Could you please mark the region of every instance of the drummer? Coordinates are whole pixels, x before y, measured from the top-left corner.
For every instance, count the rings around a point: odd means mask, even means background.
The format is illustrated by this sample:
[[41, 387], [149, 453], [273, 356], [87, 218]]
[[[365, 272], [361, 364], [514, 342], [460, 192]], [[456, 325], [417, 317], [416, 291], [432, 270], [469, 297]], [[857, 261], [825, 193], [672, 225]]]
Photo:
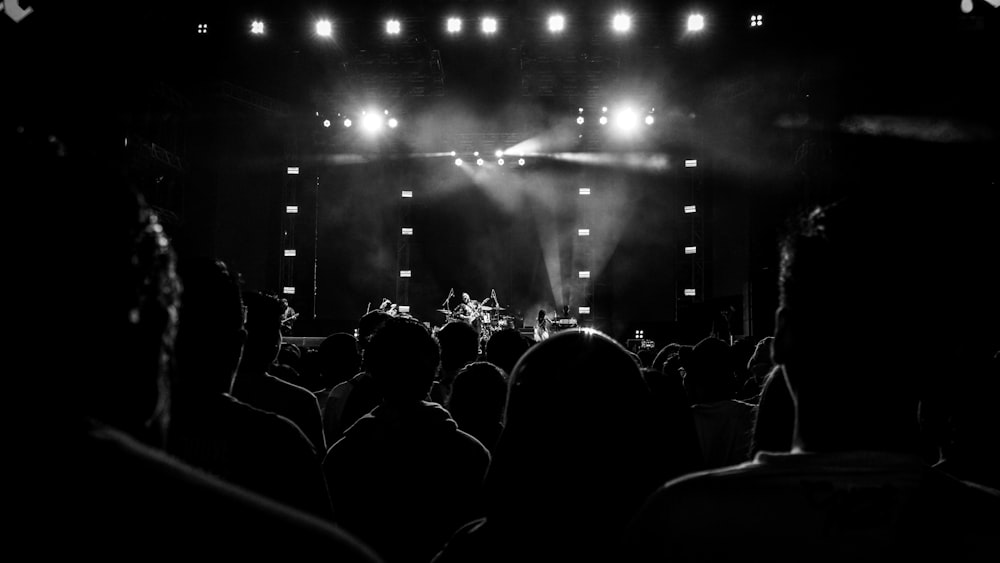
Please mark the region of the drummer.
[[475, 322], [479, 316], [480, 303], [476, 300], [472, 300], [468, 293], [462, 292], [462, 302], [455, 308], [453, 312], [456, 317], [471, 323], [475, 326]]

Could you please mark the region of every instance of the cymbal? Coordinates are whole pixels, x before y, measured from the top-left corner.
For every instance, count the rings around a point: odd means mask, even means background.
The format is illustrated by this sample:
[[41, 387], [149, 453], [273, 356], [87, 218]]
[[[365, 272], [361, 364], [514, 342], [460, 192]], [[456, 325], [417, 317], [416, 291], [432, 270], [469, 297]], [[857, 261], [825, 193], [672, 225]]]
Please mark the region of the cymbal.
[[482, 305], [482, 306], [479, 307], [480, 310], [486, 311], [490, 311], [494, 310], [494, 307]]
[[492, 310], [503, 311], [507, 309], [503, 307], [492, 307]]
[[442, 313], [448, 315], [452, 314], [452, 311], [451, 311], [447, 309], [437, 309], [436, 311], [440, 313]]

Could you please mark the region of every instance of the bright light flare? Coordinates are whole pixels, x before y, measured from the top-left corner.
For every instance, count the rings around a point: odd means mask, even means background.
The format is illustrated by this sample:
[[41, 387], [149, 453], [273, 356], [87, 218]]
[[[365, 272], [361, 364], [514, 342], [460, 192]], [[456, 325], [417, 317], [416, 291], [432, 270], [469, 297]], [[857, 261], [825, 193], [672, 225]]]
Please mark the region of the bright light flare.
[[695, 32], [703, 30], [705, 26], [704, 16], [700, 14], [693, 14], [688, 17], [687, 24], [687, 31]]
[[497, 19], [490, 17], [486, 17], [482, 19], [481, 29], [483, 33], [487, 34], [491, 34], [496, 33], [497, 29]]
[[559, 14], [553, 14], [548, 19], [548, 30], [553, 33], [558, 33], [562, 32], [565, 28], [565, 19], [563, 15]]
[[332, 23], [328, 20], [324, 19], [317, 22], [315, 26], [316, 34], [321, 37], [332, 37]]
[[386, 22], [386, 33], [390, 35], [396, 35], [400, 34], [401, 28], [401, 24], [399, 20], [395, 19], [391, 19]]
[[478, 166], [482, 166], [484, 164], [484, 160], [481, 158], [477, 158], [476, 163]]
[[453, 34], [461, 32], [462, 26], [462, 19], [455, 17], [449, 17], [446, 22], [446, 28], [447, 32]]
[[322, 123], [324, 127], [328, 128], [331, 124], [331, 121], [328, 119], [324, 119]]
[[619, 33], [627, 33], [631, 28], [631, 16], [624, 13], [618, 13], [613, 17], [612, 26], [615, 31]]
[[463, 160], [460, 158], [456, 158], [454, 162], [454, 163], [456, 166], [460, 166], [463, 164]]
[[264, 34], [265, 30], [264, 26], [264, 22], [259, 20], [254, 20], [251, 24], [251, 33], [253, 34], [260, 35]]
[[376, 113], [366, 113], [362, 118], [362, 127], [369, 132], [374, 132], [380, 129], [384, 123], [381, 115]]
[[388, 127], [393, 129], [397, 127], [398, 125], [398, 120], [395, 118], [390, 118], [387, 122]]
[[644, 120], [646, 125], [653, 125], [655, 121], [654, 117], [651, 115], [647, 115]]
[[352, 120], [346, 117], [343, 123], [343, 124], [346, 128], [350, 128], [353, 124]]
[[616, 125], [620, 130], [628, 132], [636, 129], [639, 123], [637, 114], [631, 108], [624, 108], [617, 112], [615, 120]]

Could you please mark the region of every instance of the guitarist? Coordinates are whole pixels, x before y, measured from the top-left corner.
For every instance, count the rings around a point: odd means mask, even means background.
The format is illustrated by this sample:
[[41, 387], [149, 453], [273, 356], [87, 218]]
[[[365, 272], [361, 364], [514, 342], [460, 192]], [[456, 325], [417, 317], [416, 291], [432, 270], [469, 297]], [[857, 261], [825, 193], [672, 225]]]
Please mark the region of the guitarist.
[[284, 311], [281, 318], [281, 332], [286, 335], [290, 334], [294, 323], [298, 315], [288, 302], [287, 298], [282, 298], [281, 302], [284, 308]]

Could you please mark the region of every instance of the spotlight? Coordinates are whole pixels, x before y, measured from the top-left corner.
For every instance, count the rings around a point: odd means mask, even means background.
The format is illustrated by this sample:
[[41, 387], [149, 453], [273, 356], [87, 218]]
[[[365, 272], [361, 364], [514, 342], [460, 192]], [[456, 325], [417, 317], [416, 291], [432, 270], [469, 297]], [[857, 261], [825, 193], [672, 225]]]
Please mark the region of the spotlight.
[[628, 32], [631, 27], [631, 17], [627, 14], [623, 13], [619, 13], [614, 16], [612, 24], [613, 29], [617, 32], [622, 33]]
[[463, 160], [460, 158], [456, 158], [454, 162], [456, 166], [460, 166], [463, 164]]
[[503, 151], [499, 149], [495, 151], [495, 156], [499, 158], [500, 157], [503, 155]]
[[391, 19], [386, 22], [386, 33], [390, 35], [398, 35], [401, 30], [401, 25], [399, 21], [395, 19]]
[[353, 123], [351, 119], [347, 118], [346, 118], [343, 123], [346, 128], [350, 128], [351, 127]]
[[454, 157], [455, 155], [456, 157], [456, 151], [452, 150], [454, 151], [451, 151], [450, 155]]
[[602, 106], [601, 111], [603, 112], [607, 112], [608, 108], [606, 106]]
[[518, 161], [518, 165], [520, 166], [524, 166], [525, 164], [525, 159], [523, 158], [519, 158]]
[[208, 28], [207, 24], [202, 23], [204, 24], [198, 24], [197, 29], [197, 33], [200, 34], [207, 34]]
[[484, 164], [484, 160], [481, 158], [477, 158], [476, 163], [477, 165], [481, 166]]
[[332, 37], [332, 23], [328, 20], [324, 19], [317, 22], [315, 26], [316, 34], [321, 37]]
[[580, 107], [579, 109], [578, 107], [578, 111], [579, 113], [583, 113], [584, 112], [584, 108]]
[[462, 21], [460, 18], [452, 17], [447, 19], [446, 26], [446, 31], [453, 34], [456, 33], [460, 33], [462, 25]]
[[499, 166], [503, 166], [505, 164], [505, 160], [503, 158], [499, 158], [497, 162], [497, 163]]
[[475, 151], [473, 154], [474, 156], [478, 157], [479, 155], [479, 151]]
[[652, 115], [648, 115], [645, 117], [645, 121], [646, 125], [653, 125], [655, 121], [654, 117]]
[[577, 117], [576, 121], [578, 125], [583, 125], [585, 122], [585, 120], [583, 116], [578, 116], [580, 117]]
[[381, 115], [374, 113], [365, 113], [362, 118], [362, 127], [367, 130], [373, 132], [381, 128], [383, 121]]
[[687, 30], [692, 32], [699, 31], [703, 30], [705, 25], [704, 16], [700, 14], [693, 14], [688, 17], [687, 24]]
[[762, 15], [757, 14], [759, 15], [752, 15], [750, 19], [750, 26], [753, 27], [758, 27], [763, 25], [762, 19]]
[[387, 123], [388, 127], [392, 128], [396, 128], [398, 125], [398, 120], [395, 118], [390, 118]]
[[608, 118], [605, 116], [601, 116], [599, 120], [600, 125], [606, 125], [608, 121]]
[[563, 31], [565, 26], [565, 17], [559, 14], [554, 14], [556, 15], [551, 15], [548, 19], [548, 28], [550, 32], [554, 33], [558, 33]]
[[488, 34], [494, 34], [497, 30], [497, 20], [491, 17], [487, 17], [482, 19], [482, 29], [483, 33]]
[[254, 20], [251, 24], [251, 33], [254, 34], [260, 35], [264, 34], [264, 22], [258, 20]]
[[331, 124], [331, 122], [329, 119], [325, 119], [322, 123], [324, 127], [328, 128]]

